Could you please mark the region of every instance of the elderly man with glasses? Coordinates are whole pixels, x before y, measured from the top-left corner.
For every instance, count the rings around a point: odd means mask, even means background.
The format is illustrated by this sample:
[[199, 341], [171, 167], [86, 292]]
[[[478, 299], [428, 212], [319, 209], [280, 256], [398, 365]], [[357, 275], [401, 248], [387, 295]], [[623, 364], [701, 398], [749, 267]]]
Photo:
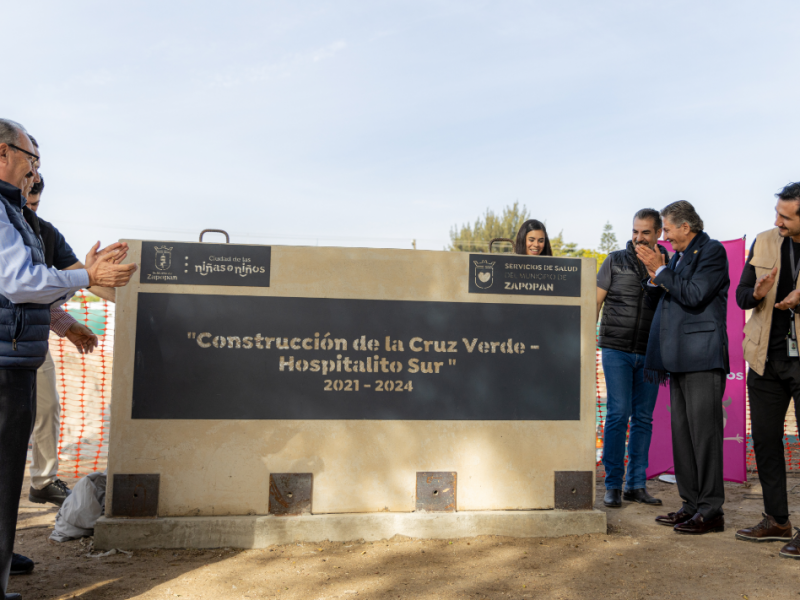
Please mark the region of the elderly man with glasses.
[[36, 371], [43, 362], [47, 351], [50, 325], [50, 304], [71, 297], [76, 290], [93, 285], [116, 287], [125, 286], [136, 269], [134, 264], [118, 264], [127, 254], [127, 245], [116, 243], [97, 253], [98, 244], [92, 248], [86, 258], [87, 269], [60, 271], [46, 266], [41, 241], [24, 219], [22, 210], [27, 200], [21, 192], [38, 178], [39, 157], [25, 129], [17, 123], [0, 118], [0, 256], [0, 600], [16, 600], [22, 597], [18, 594], [6, 594], [14, 542], [19, 500], [24, 476], [27, 448], [36, 413]]

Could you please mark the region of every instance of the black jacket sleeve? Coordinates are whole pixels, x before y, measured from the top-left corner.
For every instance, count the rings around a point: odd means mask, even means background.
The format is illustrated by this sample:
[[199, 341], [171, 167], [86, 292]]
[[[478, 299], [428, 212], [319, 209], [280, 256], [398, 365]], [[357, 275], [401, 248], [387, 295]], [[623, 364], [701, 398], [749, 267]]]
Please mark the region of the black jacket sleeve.
[[749, 254], [742, 273], [739, 284], [736, 291], [736, 298], [737, 304], [741, 309], [746, 310], [752, 309], [759, 305], [764, 299], [756, 300], [753, 296], [754, 287], [757, 280], [755, 269], [750, 263], [754, 253], [755, 240], [750, 249]]
[[53, 257], [54, 267], [60, 270], [66, 269], [78, 263], [79, 261], [74, 252], [61, 233], [57, 228], [53, 227], [55, 237]]
[[707, 304], [718, 294], [723, 282], [728, 278], [728, 268], [727, 255], [721, 243], [711, 241], [703, 248], [697, 260], [697, 265], [690, 279], [685, 279], [677, 272], [670, 269], [664, 269], [652, 280], [655, 284], [664, 285], [673, 299], [682, 305], [689, 308], [699, 307]]
[[641, 285], [645, 292], [645, 301], [648, 307], [655, 310], [664, 291], [662, 287], [650, 285], [651, 279], [649, 276], [641, 281]]
[[51, 223], [43, 219], [38, 218], [41, 236], [45, 246], [45, 254], [47, 265], [62, 270], [66, 269], [76, 264], [79, 260], [75, 255], [72, 249], [58, 229]]

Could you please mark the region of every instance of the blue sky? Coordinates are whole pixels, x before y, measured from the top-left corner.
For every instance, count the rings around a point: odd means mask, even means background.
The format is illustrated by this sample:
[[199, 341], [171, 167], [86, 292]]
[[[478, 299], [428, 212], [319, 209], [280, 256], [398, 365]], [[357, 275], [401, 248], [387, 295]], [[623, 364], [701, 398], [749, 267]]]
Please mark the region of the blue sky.
[[772, 226], [775, 191], [798, 178], [800, 6], [797, 2], [472, 1], [195, 2], [43, 2], [4, 5], [5, 80], [0, 116], [21, 121], [41, 142], [46, 184], [40, 215], [58, 225], [81, 259], [92, 242], [127, 238], [193, 240], [202, 228], [224, 228], [240, 243], [371, 246], [440, 249], [448, 243], [450, 228], [518, 200], [552, 230], [585, 247], [597, 247], [606, 220], [626, 240], [634, 210], [686, 198], [695, 204], [711, 236], [722, 240], [755, 234]]

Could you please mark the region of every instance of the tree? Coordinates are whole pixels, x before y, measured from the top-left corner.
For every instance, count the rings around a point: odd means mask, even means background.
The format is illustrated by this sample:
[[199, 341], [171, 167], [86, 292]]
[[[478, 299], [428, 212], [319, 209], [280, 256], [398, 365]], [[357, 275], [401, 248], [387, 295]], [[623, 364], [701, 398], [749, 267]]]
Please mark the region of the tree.
[[[489, 252], [489, 242], [495, 238], [503, 238], [514, 239], [522, 223], [530, 218], [528, 210], [524, 205], [520, 207], [518, 201], [504, 208], [500, 216], [496, 215], [491, 209], [487, 209], [485, 215], [477, 219], [473, 225], [462, 225], [460, 229], [454, 225], [450, 232], [450, 251], [475, 252]], [[554, 256], [596, 258], [598, 269], [609, 252], [617, 249], [617, 240], [610, 223], [606, 223], [601, 239], [600, 251], [579, 248], [577, 243], [564, 241], [562, 229], [558, 235], [549, 237]], [[495, 252], [511, 253], [515, 250], [510, 244], [495, 244]]]
[[616, 235], [610, 222], [607, 222], [604, 227], [599, 248], [600, 253], [608, 254], [609, 253], [619, 249], [618, 242]]
[[[485, 215], [478, 218], [473, 226], [466, 224], [459, 229], [454, 225], [450, 232], [451, 241], [449, 250], [467, 252], [489, 252], [489, 242], [495, 238], [505, 238], [514, 239], [522, 223], [530, 218], [529, 212], [525, 206], [520, 207], [516, 200], [513, 205], [505, 207], [501, 215], [496, 215], [492, 210], [487, 208]], [[494, 245], [497, 251], [506, 253], [513, 252], [514, 248], [509, 243]]]
[[564, 242], [563, 235], [563, 229], [558, 235], [550, 238], [551, 247], [553, 251], [553, 256], [572, 257], [580, 257], [582, 250], [578, 248], [577, 243], [572, 242], [570, 243]]
[[596, 268], [598, 272], [602, 264], [605, 260], [608, 254], [594, 250], [584, 249], [580, 251], [579, 256], [589, 258], [596, 258]]

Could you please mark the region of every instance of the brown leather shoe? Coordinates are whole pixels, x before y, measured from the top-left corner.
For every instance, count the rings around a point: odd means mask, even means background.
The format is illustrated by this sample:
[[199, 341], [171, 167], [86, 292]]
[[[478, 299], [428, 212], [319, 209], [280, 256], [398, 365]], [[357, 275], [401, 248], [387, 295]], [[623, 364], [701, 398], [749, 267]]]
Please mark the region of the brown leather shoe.
[[780, 525], [773, 517], [762, 513], [763, 520], [753, 527], [741, 529], [737, 531], [735, 537], [740, 540], [755, 542], [781, 541], [786, 542], [792, 539], [792, 528], [791, 524], [788, 520], [784, 525]]
[[699, 512], [690, 519], [680, 524], [675, 525], [674, 529], [677, 533], [695, 535], [700, 535], [708, 533], [724, 531], [724, 516], [719, 516], [706, 521]]
[[797, 532], [789, 543], [783, 546], [778, 554], [784, 558], [800, 559], [800, 528], [795, 528]]
[[673, 527], [678, 524], [688, 521], [695, 514], [681, 508], [679, 511], [656, 517], [655, 520], [659, 524]]

